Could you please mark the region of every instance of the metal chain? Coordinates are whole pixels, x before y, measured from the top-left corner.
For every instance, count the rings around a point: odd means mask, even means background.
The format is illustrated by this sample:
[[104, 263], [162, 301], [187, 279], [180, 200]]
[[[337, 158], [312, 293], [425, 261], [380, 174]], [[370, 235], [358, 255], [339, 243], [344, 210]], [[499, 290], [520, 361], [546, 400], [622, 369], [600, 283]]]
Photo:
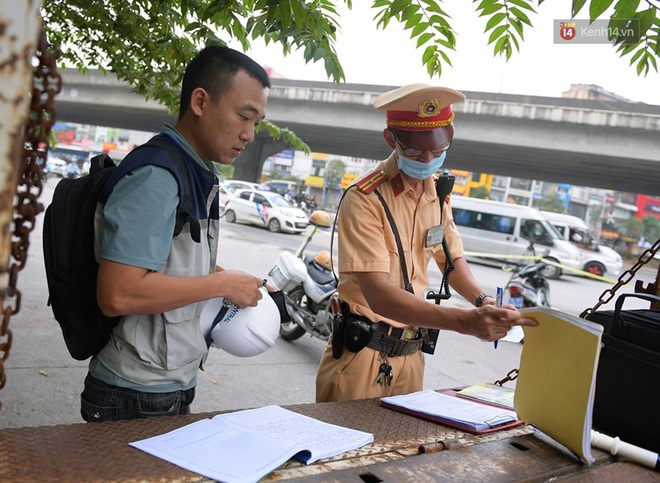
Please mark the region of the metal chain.
[[14, 261], [9, 264], [9, 278], [7, 288], [0, 293], [0, 315], [2, 319], [0, 326], [0, 389], [4, 388], [6, 381], [5, 363], [8, 358], [12, 343], [12, 332], [9, 326], [10, 318], [20, 311], [21, 293], [17, 287], [18, 272], [24, 268], [27, 260], [30, 233], [35, 227], [36, 216], [43, 211], [44, 207], [38, 200], [43, 188], [42, 182], [45, 163], [49, 145], [49, 139], [51, 128], [55, 121], [54, 97], [61, 91], [61, 78], [56, 66], [56, 55], [49, 51], [43, 26], [34, 58], [38, 61], [33, 69], [30, 111], [25, 127], [22, 160], [22, 169], [19, 174], [14, 202], [13, 224], [14, 228], [11, 244], [11, 257]]
[[518, 369], [512, 369], [503, 379], [495, 381], [494, 384], [497, 385], [502, 386], [507, 382], [515, 380], [518, 377], [519, 371]]
[[660, 238], [654, 244], [654, 245], [644, 251], [639, 257], [636, 263], [632, 267], [621, 274], [616, 284], [602, 293], [597, 302], [592, 308], [588, 308], [580, 314], [580, 318], [585, 318], [590, 314], [596, 310], [602, 305], [607, 304], [612, 299], [619, 288], [629, 283], [635, 276], [639, 269], [653, 259], [656, 254], [660, 249]]

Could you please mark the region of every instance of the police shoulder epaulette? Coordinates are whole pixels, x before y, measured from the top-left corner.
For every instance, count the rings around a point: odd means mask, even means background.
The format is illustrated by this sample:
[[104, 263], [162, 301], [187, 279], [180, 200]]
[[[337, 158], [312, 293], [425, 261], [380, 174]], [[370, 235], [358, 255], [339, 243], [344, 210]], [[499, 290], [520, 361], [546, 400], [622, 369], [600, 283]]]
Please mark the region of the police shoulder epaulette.
[[379, 170], [372, 173], [356, 183], [356, 188], [361, 192], [365, 194], [369, 194], [375, 190], [378, 186], [388, 179], [387, 173], [383, 170]]

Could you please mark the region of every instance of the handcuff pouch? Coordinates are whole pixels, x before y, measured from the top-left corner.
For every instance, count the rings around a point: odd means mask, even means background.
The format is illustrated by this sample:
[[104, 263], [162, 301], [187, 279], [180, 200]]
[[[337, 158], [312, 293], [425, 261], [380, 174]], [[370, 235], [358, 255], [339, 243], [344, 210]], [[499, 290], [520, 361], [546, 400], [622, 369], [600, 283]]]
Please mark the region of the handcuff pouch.
[[344, 331], [344, 347], [350, 352], [356, 353], [365, 348], [372, 338], [372, 328], [370, 323], [357, 319], [351, 319], [346, 325]]

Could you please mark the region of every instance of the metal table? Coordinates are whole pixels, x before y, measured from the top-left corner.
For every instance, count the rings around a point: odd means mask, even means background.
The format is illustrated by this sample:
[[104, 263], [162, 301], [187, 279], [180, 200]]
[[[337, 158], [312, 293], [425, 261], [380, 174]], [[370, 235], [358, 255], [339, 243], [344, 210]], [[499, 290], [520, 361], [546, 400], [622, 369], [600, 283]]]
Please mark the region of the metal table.
[[[525, 425], [484, 435], [473, 435], [438, 424], [381, 407], [378, 398], [354, 401], [284, 406], [290, 410], [327, 422], [347, 426], [374, 434], [375, 442], [353, 451], [306, 466], [291, 460], [266, 477], [263, 481], [359, 482], [480, 481], [504, 482], [521, 481], [633, 481], [640, 482], [660, 480], [658, 473], [629, 462], [614, 460], [610, 455], [594, 449], [596, 463], [588, 468], [550, 439]], [[164, 433], [218, 413], [204, 413], [193, 415], [142, 420], [6, 429], [0, 431], [0, 482], [46, 482], [50, 481], [181, 482], [208, 481], [202, 477], [129, 446], [130, 442]]]

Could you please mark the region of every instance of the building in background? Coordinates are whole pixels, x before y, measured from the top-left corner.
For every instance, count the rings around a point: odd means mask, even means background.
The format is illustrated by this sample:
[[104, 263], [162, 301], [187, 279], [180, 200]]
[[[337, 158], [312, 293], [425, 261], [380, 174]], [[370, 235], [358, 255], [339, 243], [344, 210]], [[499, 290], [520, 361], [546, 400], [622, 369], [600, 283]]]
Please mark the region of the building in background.
[[600, 86], [592, 84], [572, 84], [569, 90], [562, 93], [562, 97], [566, 98], [583, 99], [587, 100], [606, 101], [631, 102], [629, 99], [604, 89]]
[[483, 190], [481, 191], [490, 193], [492, 189], [492, 185], [494, 176], [486, 173], [479, 173], [452, 169], [449, 173], [455, 176], [455, 181], [452, 193], [464, 196], [471, 196], [470, 193], [477, 188]]
[[660, 219], [660, 196], [641, 195], [637, 195], [636, 202], [637, 211], [634, 216], [640, 220], [646, 216], [653, 216]]
[[83, 150], [93, 154], [97, 154], [102, 152], [107, 154], [116, 161], [120, 161], [135, 147], [148, 141], [155, 133], [123, 129], [68, 123], [58, 123], [53, 126], [53, 134], [58, 142], [53, 149], [68, 150]]
[[[331, 209], [337, 206], [344, 190], [360, 175], [381, 161], [354, 157], [314, 152], [307, 154], [302, 151], [287, 150], [267, 158], [262, 169], [262, 181], [269, 179], [286, 179], [299, 180], [305, 195], [310, 198], [316, 198], [320, 205]], [[337, 170], [337, 166], [342, 166], [341, 170]]]

